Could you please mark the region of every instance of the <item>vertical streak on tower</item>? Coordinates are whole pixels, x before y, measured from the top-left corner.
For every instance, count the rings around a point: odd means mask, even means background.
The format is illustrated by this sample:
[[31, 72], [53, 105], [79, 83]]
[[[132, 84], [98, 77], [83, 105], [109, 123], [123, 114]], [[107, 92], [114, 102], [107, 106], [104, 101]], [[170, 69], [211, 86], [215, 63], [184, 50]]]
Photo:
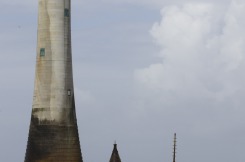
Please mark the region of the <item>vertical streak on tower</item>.
[[82, 162], [82, 158], [79, 139], [76, 117], [75, 108], [73, 83], [72, 66], [71, 45], [70, 0], [39, 0], [38, 33], [37, 53], [36, 72], [32, 111], [28, 142], [26, 151], [25, 162]]

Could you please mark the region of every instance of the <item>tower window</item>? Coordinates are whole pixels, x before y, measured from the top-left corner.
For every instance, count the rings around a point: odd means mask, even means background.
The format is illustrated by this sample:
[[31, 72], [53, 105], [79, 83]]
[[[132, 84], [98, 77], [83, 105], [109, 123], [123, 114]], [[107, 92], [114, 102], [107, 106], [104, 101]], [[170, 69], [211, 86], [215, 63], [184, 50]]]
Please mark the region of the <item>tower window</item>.
[[40, 50], [40, 54], [41, 58], [43, 56], [45, 56], [45, 48], [41, 48]]
[[71, 91], [72, 90], [68, 89], [67, 94], [69, 96], [71, 96]]
[[64, 11], [64, 15], [65, 17], [69, 17], [70, 15], [69, 9], [65, 9]]

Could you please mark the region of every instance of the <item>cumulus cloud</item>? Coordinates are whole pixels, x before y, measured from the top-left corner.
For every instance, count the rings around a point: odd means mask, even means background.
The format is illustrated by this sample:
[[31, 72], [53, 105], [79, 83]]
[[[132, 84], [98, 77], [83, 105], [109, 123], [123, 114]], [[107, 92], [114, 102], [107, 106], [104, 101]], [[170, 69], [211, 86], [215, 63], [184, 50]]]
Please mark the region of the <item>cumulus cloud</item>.
[[[159, 55], [161, 62], [152, 64], [148, 68], [140, 69], [135, 71], [135, 78], [140, 90], [139, 98], [152, 107], [159, 107], [167, 110], [181, 107], [188, 111], [213, 108], [212, 112], [217, 109], [226, 108], [235, 110], [238, 115], [242, 111], [244, 102], [241, 98], [245, 96], [244, 81], [245, 61], [245, 37], [244, 33], [245, 25], [243, 18], [245, 14], [245, 3], [238, 1], [232, 1], [229, 5], [221, 7], [212, 3], [188, 3], [180, 6], [174, 5], [164, 7], [161, 11], [162, 18], [160, 22], [156, 22], [153, 26], [150, 32], [155, 41], [161, 48]], [[208, 123], [204, 119], [203, 123]], [[224, 122], [222, 118], [220, 122]]]
[[[161, 7], [165, 5], [177, 4], [179, 5], [183, 4], [186, 4], [187, 0], [149, 0], [117, 0], [92, 0], [96, 2], [98, 1], [99, 2], [107, 3], [107, 2], [111, 3], [124, 4], [143, 5], [157, 8]], [[213, 3], [221, 5], [225, 4], [231, 0], [214, 0], [216, 1], [210, 0], [188, 0], [188, 2], [206, 2]]]

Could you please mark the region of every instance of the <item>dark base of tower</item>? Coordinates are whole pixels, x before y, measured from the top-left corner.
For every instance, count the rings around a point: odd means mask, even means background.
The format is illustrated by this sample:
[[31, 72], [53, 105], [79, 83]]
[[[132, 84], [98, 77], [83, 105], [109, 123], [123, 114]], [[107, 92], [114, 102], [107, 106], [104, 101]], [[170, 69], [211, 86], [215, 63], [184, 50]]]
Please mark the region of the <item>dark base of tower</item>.
[[41, 125], [37, 123], [35, 119], [32, 118], [30, 128], [28, 141], [26, 153], [25, 162], [83, 162], [82, 157], [80, 146], [78, 131], [76, 124], [70, 125], [60, 125], [52, 123], [48, 124], [48, 123]]

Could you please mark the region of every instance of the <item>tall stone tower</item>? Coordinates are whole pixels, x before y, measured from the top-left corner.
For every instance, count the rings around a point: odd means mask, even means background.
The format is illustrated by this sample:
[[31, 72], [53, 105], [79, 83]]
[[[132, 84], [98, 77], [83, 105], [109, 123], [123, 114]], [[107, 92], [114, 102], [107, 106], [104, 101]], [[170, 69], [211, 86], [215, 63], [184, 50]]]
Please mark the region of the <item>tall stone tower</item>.
[[72, 66], [71, 43], [71, 15], [70, 0], [38, 0], [39, 11], [38, 18], [38, 32], [36, 66], [35, 86], [33, 99], [32, 112], [28, 141], [25, 158], [25, 162], [83, 162], [82, 158], [79, 139], [76, 116], [75, 110]]

